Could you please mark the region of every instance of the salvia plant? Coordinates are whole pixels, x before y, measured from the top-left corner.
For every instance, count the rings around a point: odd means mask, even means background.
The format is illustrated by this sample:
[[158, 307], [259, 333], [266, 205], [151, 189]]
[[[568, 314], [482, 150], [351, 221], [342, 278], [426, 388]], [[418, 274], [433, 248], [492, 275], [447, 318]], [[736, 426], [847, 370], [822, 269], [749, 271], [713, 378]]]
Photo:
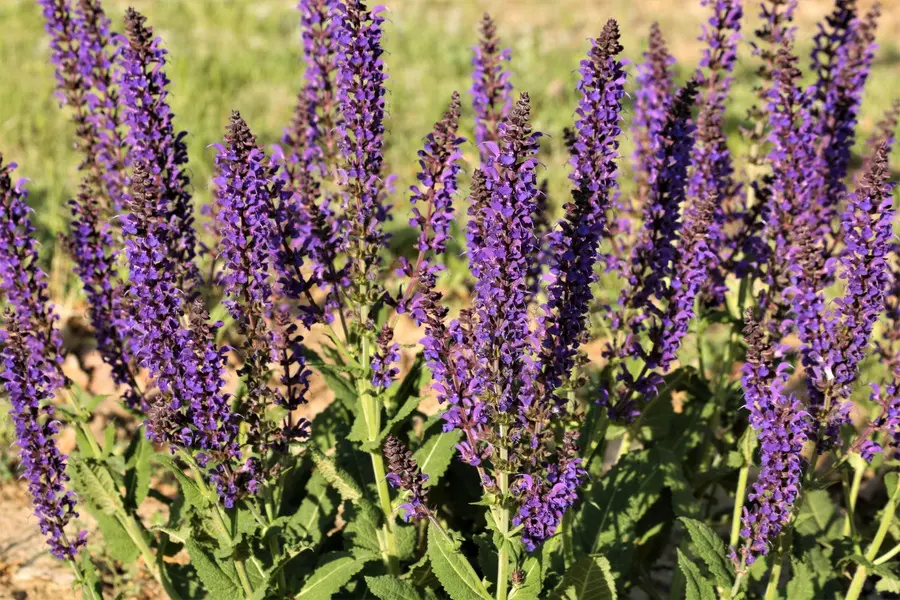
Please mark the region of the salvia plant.
[[[797, 55], [794, 0], [704, 0], [698, 65], [677, 65], [657, 24], [639, 64], [627, 64], [615, 19], [599, 25], [577, 70], [571, 128], [541, 133], [529, 93], [515, 88], [514, 59], [488, 14], [474, 28], [470, 95], [448, 91], [446, 109], [423, 138], [414, 186], [398, 191], [384, 158], [389, 72], [382, 44], [387, 9], [352, 0], [302, 0], [298, 6], [305, 68], [292, 119], [275, 147], [265, 148], [237, 110], [209, 146], [216, 160], [212, 203], [195, 212], [186, 136], [169, 104], [168, 52], [146, 18], [133, 8], [113, 24], [98, 0], [41, 0], [60, 101], [73, 120], [80, 178], [63, 243], [81, 283], [93, 340], [118, 389], [114, 401], [130, 416], [100, 434], [92, 426], [102, 399], [64, 376], [61, 325], [48, 290], [24, 182], [15, 180], [13, 157], [0, 158], [0, 287], [5, 297], [0, 355], [23, 478], [51, 553], [70, 564], [83, 598], [111, 595], [105, 560], [143, 571], [170, 598], [580, 599], [649, 598], [806, 600], [900, 594], [900, 480], [894, 454], [900, 446], [900, 273], [889, 164], [900, 103], [885, 114], [856, 161], [853, 152], [880, 11], [839, 0], [814, 35], [811, 57]], [[747, 152], [729, 145], [730, 97], [739, 50], [746, 42], [755, 68], [754, 104], [741, 125]], [[547, 133], [563, 138], [569, 154], [565, 196], [549, 197], [542, 143]], [[56, 445], [63, 428], [75, 429], [76, 447], [67, 457]], [[408, 224], [413, 242], [400, 249], [390, 235]], [[745, 31], [746, 11], [759, 12], [759, 30]], [[631, 161], [619, 151], [625, 135], [635, 141]], [[305, 405], [324, 394], [316, 414]]]

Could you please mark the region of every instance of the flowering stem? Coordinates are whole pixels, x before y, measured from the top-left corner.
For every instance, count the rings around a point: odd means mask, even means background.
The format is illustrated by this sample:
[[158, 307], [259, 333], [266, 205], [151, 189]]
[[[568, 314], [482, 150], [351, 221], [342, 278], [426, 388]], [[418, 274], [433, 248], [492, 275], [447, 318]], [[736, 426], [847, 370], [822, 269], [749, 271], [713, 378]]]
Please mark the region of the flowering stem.
[[[894, 519], [898, 500], [900, 500], [900, 478], [898, 478], [897, 483], [882, 514], [879, 527], [865, 555], [865, 559], [870, 562], [875, 559]], [[845, 600], [855, 600], [859, 597], [865, 583], [867, 576], [867, 571], [866, 566], [859, 564], [850, 585]]]
[[881, 556], [873, 561], [873, 564], [877, 566], [886, 562], [892, 558], [900, 552], [900, 542], [898, 544]]
[[847, 513], [845, 519], [843, 534], [844, 536], [853, 535], [854, 544], [858, 544], [858, 539], [856, 533], [854, 517], [855, 513], [855, 508], [861, 484], [862, 478], [865, 472], [865, 462], [858, 456], [853, 466], [854, 470], [853, 478], [848, 490], [845, 476], [844, 483], [845, 493], [847, 497]]
[[496, 595], [496, 600], [506, 600], [508, 588], [508, 571], [509, 561], [507, 553], [508, 543], [506, 539], [509, 529], [509, 510], [507, 504], [508, 482], [508, 475], [506, 471], [506, 463], [508, 459], [508, 450], [506, 444], [507, 427], [504, 423], [499, 426], [501, 468], [498, 474], [498, 480], [501, 496], [501, 507], [499, 513], [500, 518], [498, 525], [502, 538], [501, 546], [498, 550], [497, 588]]

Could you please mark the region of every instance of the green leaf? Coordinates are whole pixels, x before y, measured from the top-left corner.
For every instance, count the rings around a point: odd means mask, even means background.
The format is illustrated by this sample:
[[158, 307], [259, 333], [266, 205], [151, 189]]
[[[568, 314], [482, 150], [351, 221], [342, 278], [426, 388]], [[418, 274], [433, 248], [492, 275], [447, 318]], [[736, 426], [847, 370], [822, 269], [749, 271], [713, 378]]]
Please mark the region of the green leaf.
[[119, 494], [119, 490], [109, 470], [105, 464], [95, 459], [73, 457], [69, 465], [76, 490], [82, 498], [93, 505], [96, 509], [104, 514], [112, 516], [117, 512], [124, 512], [124, 505]]
[[344, 533], [353, 554], [379, 554], [381, 550], [378, 539], [381, 522], [380, 517], [380, 511], [370, 502], [366, 500], [361, 501], [348, 507], [343, 517], [347, 522]]
[[[892, 576], [888, 576], [880, 578], [876, 583], [875, 588], [877, 592], [896, 594], [900, 594], [900, 579]], [[807, 598], [805, 597], [799, 600], [807, 600]], [[810, 600], [813, 596], [809, 596]], [[789, 597], [793, 600], [793, 597]]]
[[329, 600], [339, 591], [350, 582], [355, 575], [361, 571], [367, 560], [344, 552], [333, 552], [323, 556], [323, 561], [306, 581], [300, 592], [295, 598], [306, 600]]
[[732, 585], [734, 580], [734, 574], [730, 561], [727, 557], [727, 549], [725, 544], [712, 529], [702, 522], [692, 519], [683, 517], [679, 520], [684, 524], [691, 539], [693, 552], [707, 564], [715, 582], [719, 586], [726, 589]]
[[542, 587], [542, 561], [539, 555], [530, 555], [525, 561], [522, 567], [523, 579], [523, 583], [513, 588], [509, 595], [509, 600], [539, 600]]
[[326, 527], [336, 508], [333, 496], [334, 492], [330, 491], [327, 482], [320, 472], [316, 471], [312, 475], [306, 485], [306, 494], [297, 511], [287, 521], [285, 527], [299, 537], [311, 539], [314, 544], [318, 544], [321, 540]]
[[325, 363], [319, 363], [314, 366], [324, 380], [327, 386], [335, 394], [335, 399], [349, 409], [356, 405], [357, 391], [352, 383], [348, 378], [343, 376], [343, 371], [339, 368], [333, 365]]
[[787, 597], [791, 600], [815, 600], [816, 594], [814, 584], [815, 578], [813, 573], [804, 561], [793, 558], [791, 559], [792, 571], [792, 577], [787, 586]]
[[370, 451], [378, 449], [381, 447], [383, 441], [399, 423], [403, 422], [418, 406], [420, 402], [420, 398], [416, 395], [410, 395], [394, 416], [390, 418], [379, 434], [376, 440], [364, 442], [362, 445], [363, 450]]
[[430, 437], [414, 454], [414, 458], [423, 473], [429, 476], [425, 486], [435, 486], [448, 468], [455, 453], [455, 448], [463, 433], [457, 429], [450, 432], [439, 433]]
[[842, 535], [842, 520], [836, 510], [835, 506], [826, 490], [813, 490], [803, 494], [803, 502], [796, 520], [795, 530], [801, 534], [818, 536], [824, 539], [833, 539]]
[[657, 455], [664, 475], [664, 485], [670, 490], [671, 494], [673, 512], [678, 516], [691, 517], [700, 517], [702, 504], [694, 495], [692, 485], [687, 481], [682, 467], [673, 454], [665, 448], [658, 447], [650, 451]]
[[576, 518], [574, 533], [584, 554], [597, 554], [602, 551], [616, 572], [625, 570], [629, 567], [638, 537], [637, 523], [647, 513], [660, 497], [666, 474], [660, 467], [659, 454], [645, 450], [627, 454], [594, 486]]
[[410, 583], [389, 575], [375, 577], [367, 576], [365, 580], [369, 590], [380, 600], [422, 600], [422, 596], [418, 592], [416, 588]]
[[429, 523], [428, 528], [427, 552], [434, 572], [444, 589], [453, 600], [469, 600], [476, 599], [491, 600], [491, 596], [471, 565], [460, 550], [458, 540], [448, 536], [454, 533], [447, 534], [436, 527], [433, 523]]
[[712, 583], [703, 576], [697, 566], [678, 549], [677, 552], [677, 559], [679, 567], [685, 578], [685, 600], [716, 600], [716, 594]]
[[137, 508], [147, 496], [149, 489], [151, 470], [150, 460], [153, 454], [153, 447], [140, 430], [136, 434], [126, 453], [127, 460], [125, 476], [126, 500], [131, 508]]
[[165, 468], [174, 475], [180, 484], [185, 503], [189, 506], [196, 508], [201, 508], [209, 504], [208, 498], [203, 493], [195, 482], [189, 476], [185, 474], [184, 469], [176, 463], [171, 455], [164, 453], [155, 453], [152, 458], [156, 463]]
[[132, 539], [128, 532], [116, 517], [105, 514], [86, 502], [84, 505], [90, 513], [96, 520], [104, 541], [104, 549], [112, 559], [128, 564], [136, 560], [141, 552]]
[[609, 562], [605, 557], [598, 555], [581, 557], [567, 570], [562, 580], [551, 596], [551, 600], [616, 600], [617, 593]]
[[333, 486], [344, 500], [355, 503], [360, 501], [363, 496], [362, 490], [357, 482], [347, 473], [337, 465], [333, 459], [327, 456], [314, 446], [308, 446], [310, 454], [318, 469], [318, 471], [328, 483]]
[[243, 596], [243, 591], [238, 581], [225, 571], [216, 558], [194, 539], [188, 539], [185, 544], [191, 559], [191, 564], [195, 569], [205, 588], [212, 598], [226, 600], [231, 599], [240, 600]]

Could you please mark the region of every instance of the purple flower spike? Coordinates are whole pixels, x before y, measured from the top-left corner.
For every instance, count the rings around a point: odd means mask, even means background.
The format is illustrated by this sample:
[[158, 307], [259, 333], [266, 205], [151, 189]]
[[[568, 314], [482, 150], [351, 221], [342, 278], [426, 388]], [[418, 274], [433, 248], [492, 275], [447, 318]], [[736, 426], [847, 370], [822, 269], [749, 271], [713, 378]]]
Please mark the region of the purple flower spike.
[[512, 106], [510, 73], [504, 69], [503, 63], [511, 60], [511, 50], [501, 49], [495, 23], [489, 14], [485, 13], [481, 22], [479, 43], [474, 49], [472, 80], [473, 84], [470, 92], [473, 97], [473, 106], [475, 113], [475, 135], [482, 163], [486, 161], [490, 150], [484, 143], [489, 142], [496, 143], [499, 139], [499, 125], [507, 116]]
[[578, 85], [580, 97], [570, 163], [573, 167], [571, 178], [575, 186], [573, 201], [566, 205], [566, 216], [552, 235], [548, 253], [551, 262], [547, 304], [543, 307], [542, 328], [545, 334], [542, 342], [541, 365], [548, 394], [555, 391], [572, 369], [585, 327], [585, 318], [592, 295], [590, 288], [595, 280], [594, 268], [598, 258], [598, 246], [605, 229], [611, 194], [615, 189], [616, 162], [625, 75], [622, 62], [616, 57], [621, 51], [618, 27], [611, 19], [594, 42], [588, 58], [581, 63], [581, 80]]
[[[704, 297], [709, 304], [718, 305], [724, 301], [725, 285], [725, 274], [720, 264], [720, 254], [731, 249], [725, 247], [725, 223], [734, 219], [732, 201], [736, 194], [732, 162], [724, 134], [725, 105], [733, 79], [732, 75], [737, 55], [737, 45], [740, 39], [740, 22], [743, 14], [741, 0], [704, 0], [703, 5], [713, 5], [713, 14], [699, 39], [706, 45], [696, 77], [702, 90], [697, 129], [697, 141], [692, 151], [691, 162], [694, 167], [690, 180], [688, 194], [695, 204], [703, 204], [708, 196], [714, 196], [717, 205], [713, 221], [709, 229], [709, 246], [713, 253], [707, 266], [709, 280], [704, 286]], [[694, 209], [689, 205], [688, 212]]]
[[[211, 466], [214, 481], [222, 476], [219, 468], [227, 469], [229, 463], [241, 458], [237, 446], [237, 417], [231, 410], [228, 396], [222, 392], [226, 349], [216, 347], [215, 334], [218, 324], [208, 325], [209, 316], [200, 298], [187, 306], [184, 294], [178, 286], [178, 271], [171, 254], [163, 249], [171, 248], [172, 239], [181, 236], [181, 223], [169, 219], [169, 203], [157, 185], [149, 164], [142, 161], [135, 165], [128, 201], [129, 211], [122, 228], [126, 238], [125, 250], [129, 266], [131, 313], [127, 326], [132, 352], [140, 365], [148, 370], [159, 391], [145, 423], [150, 440], [201, 453], [218, 464]], [[182, 324], [186, 315], [189, 325]]]
[[670, 54], [657, 22], [653, 23], [650, 30], [649, 49], [644, 54], [644, 62], [638, 65], [635, 79], [636, 87], [634, 91], [634, 114], [632, 120], [632, 135], [635, 144], [634, 167], [638, 188], [637, 208], [643, 207], [649, 190], [649, 175], [653, 170], [659, 150], [657, 143], [659, 134], [664, 124], [667, 110], [674, 97], [674, 70], [675, 58]]
[[422, 473], [409, 449], [402, 444], [395, 436], [389, 435], [385, 442], [383, 449], [384, 455], [388, 463], [388, 471], [387, 480], [394, 489], [400, 489], [408, 493], [406, 500], [400, 507], [404, 512], [403, 517], [405, 521], [418, 520], [431, 517], [432, 512], [428, 505], [427, 489], [424, 487], [428, 480], [428, 476]]
[[381, 227], [388, 218], [389, 205], [385, 201], [386, 184], [383, 174], [383, 158], [385, 106], [385, 75], [381, 43], [383, 19], [380, 6], [370, 11], [360, 0], [353, 0], [341, 9], [338, 18], [338, 99], [341, 105], [342, 119], [338, 125], [341, 153], [344, 163], [340, 175], [343, 185], [343, 207], [349, 231], [343, 242], [350, 255], [352, 263], [350, 276], [361, 289], [376, 275], [372, 271], [378, 263], [378, 252], [388, 238]]
[[[418, 152], [420, 170], [417, 176], [419, 184], [412, 187], [410, 201], [414, 206], [409, 224], [419, 229], [420, 233], [417, 246], [420, 253], [432, 252], [437, 255], [444, 252], [453, 216], [452, 202], [457, 190], [461, 154], [459, 147], [466, 139], [457, 136], [460, 114], [460, 100], [458, 92], [454, 92], [448, 109], [426, 138], [424, 148]], [[425, 215], [417, 205], [424, 205]]]
[[8, 307], [2, 319], [6, 330], [0, 331], [2, 371], [0, 376], [11, 405], [10, 415], [14, 424], [22, 469], [33, 499], [34, 511], [53, 555], [61, 559], [71, 559], [86, 542], [86, 532], [81, 531], [73, 541], [68, 539], [64, 529], [73, 517], [77, 517], [75, 495], [65, 490], [67, 457], [58, 450], [54, 441], [59, 429], [51, 402], [56, 392], [64, 383], [61, 367], [61, 339], [53, 324], [56, 318], [49, 300], [45, 275], [38, 267], [37, 245], [34, 239], [34, 227], [28, 217], [27, 192], [10, 179], [15, 164], [4, 165], [0, 157], [0, 287]]
[[167, 238], [168, 249], [180, 281], [193, 282], [199, 277], [193, 262], [196, 254], [193, 209], [188, 187], [189, 181], [185, 168], [188, 158], [184, 132], [176, 133], [173, 123], [173, 114], [168, 103], [168, 78], [165, 73], [167, 51], [161, 47], [161, 42], [146, 23], [146, 18], [130, 8], [126, 11], [125, 22], [127, 37], [120, 39], [122, 69], [116, 74], [124, 105], [123, 118], [127, 131], [126, 142], [131, 146], [126, 163], [132, 167], [141, 161], [149, 168], [151, 176], [156, 180], [166, 212], [166, 219], [171, 222], [173, 235]]
[[748, 496], [749, 507], [744, 506], [741, 535], [746, 541], [740, 551], [747, 564], [752, 564], [757, 557], [767, 555], [770, 546], [790, 520], [794, 504], [800, 493], [800, 480], [805, 464], [802, 452], [809, 427], [809, 416], [793, 396], [785, 392], [784, 387], [788, 377], [786, 364], [774, 366], [773, 353], [765, 332], [748, 311], [744, 333], [748, 348], [746, 362], [743, 368], [742, 383], [751, 426], [756, 429], [760, 444], [760, 473]]
[[[875, 47], [875, 31], [881, 8], [876, 4], [863, 19], [835, 26], [834, 36], [843, 38], [835, 50], [833, 64], [823, 65], [819, 72], [819, 79], [813, 91], [820, 103], [817, 109], [818, 124], [817, 137], [824, 167], [824, 179], [815, 204], [820, 233], [840, 239], [841, 231], [832, 231], [832, 225], [840, 204], [847, 191], [844, 183], [850, 164], [851, 154], [862, 96], [874, 56]], [[839, 3], [836, 9], [842, 22], [851, 16], [843, 14], [850, 10]], [[830, 257], [826, 250], [826, 259]]]

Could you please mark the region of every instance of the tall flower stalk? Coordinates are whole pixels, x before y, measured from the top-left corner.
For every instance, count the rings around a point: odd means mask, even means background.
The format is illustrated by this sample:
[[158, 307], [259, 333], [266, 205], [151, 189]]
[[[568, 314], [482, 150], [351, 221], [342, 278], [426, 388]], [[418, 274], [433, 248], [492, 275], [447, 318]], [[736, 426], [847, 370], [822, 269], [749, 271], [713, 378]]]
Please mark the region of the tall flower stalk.
[[507, 116], [512, 106], [510, 74], [504, 67], [503, 63], [511, 61], [511, 50], [502, 48], [497, 32], [496, 24], [489, 14], [485, 12], [481, 22], [479, 43], [474, 48], [471, 94], [473, 98], [472, 102], [475, 113], [475, 139], [482, 162], [487, 160], [489, 149], [485, 146], [486, 142], [497, 142], [499, 138], [499, 125]]

